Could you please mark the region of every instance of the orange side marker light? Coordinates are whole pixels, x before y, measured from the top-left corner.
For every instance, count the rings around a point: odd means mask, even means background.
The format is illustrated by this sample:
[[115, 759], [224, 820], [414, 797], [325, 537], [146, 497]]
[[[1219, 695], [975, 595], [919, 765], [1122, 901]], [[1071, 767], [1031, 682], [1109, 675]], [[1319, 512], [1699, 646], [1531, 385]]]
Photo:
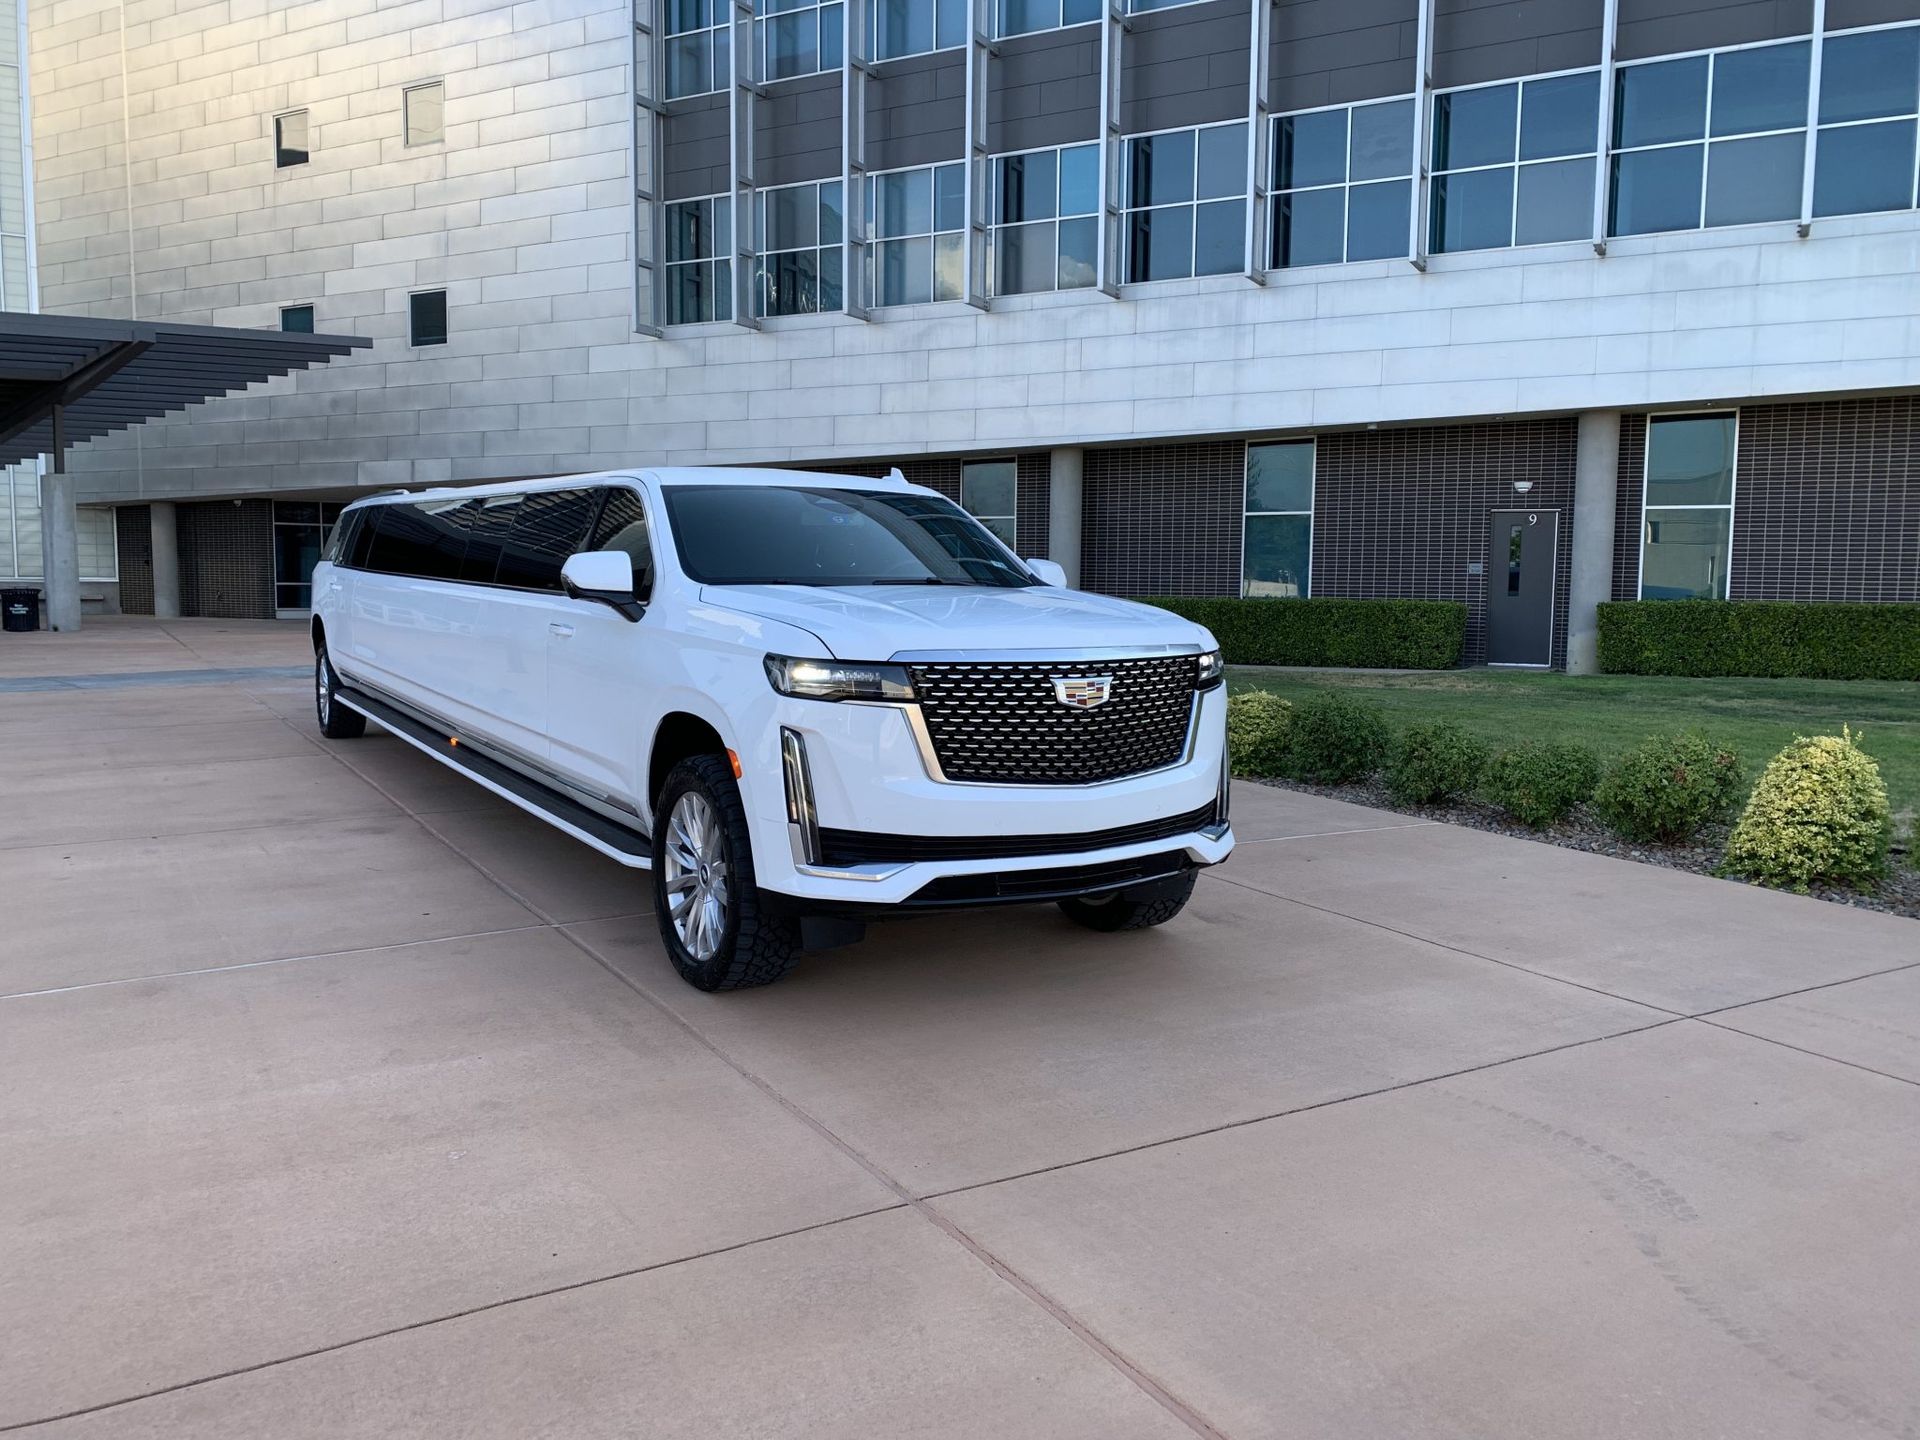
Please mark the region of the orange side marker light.
[[742, 777], [742, 767], [739, 757], [733, 749], [729, 748], [726, 752], [732, 769], [732, 774], [736, 780]]

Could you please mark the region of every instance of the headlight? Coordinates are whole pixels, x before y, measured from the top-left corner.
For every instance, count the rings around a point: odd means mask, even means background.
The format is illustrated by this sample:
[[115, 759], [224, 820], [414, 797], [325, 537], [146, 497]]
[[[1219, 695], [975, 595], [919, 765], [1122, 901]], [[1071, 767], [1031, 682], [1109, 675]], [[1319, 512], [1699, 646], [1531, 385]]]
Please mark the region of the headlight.
[[772, 688], [785, 695], [828, 701], [912, 701], [917, 697], [905, 668], [897, 665], [807, 659], [768, 655], [763, 663]]
[[1216, 649], [1201, 654], [1198, 658], [1198, 667], [1195, 688], [1199, 690], [1211, 689], [1220, 684], [1224, 675], [1224, 663], [1220, 652]]

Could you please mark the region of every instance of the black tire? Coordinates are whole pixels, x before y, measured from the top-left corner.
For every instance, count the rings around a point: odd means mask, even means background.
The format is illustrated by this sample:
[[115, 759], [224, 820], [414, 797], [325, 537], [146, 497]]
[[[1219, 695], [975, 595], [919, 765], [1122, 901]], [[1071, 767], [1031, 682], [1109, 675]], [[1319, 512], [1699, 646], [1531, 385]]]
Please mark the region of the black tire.
[[361, 737], [365, 732], [367, 721], [363, 715], [338, 702], [337, 693], [340, 683], [338, 675], [331, 665], [326, 648], [323, 642], [315, 650], [315, 706], [317, 723], [321, 734], [328, 739], [349, 739]]
[[1101, 932], [1133, 931], [1157, 926], [1171, 920], [1183, 910], [1196, 886], [1197, 871], [1189, 870], [1180, 875], [1095, 896], [1071, 897], [1058, 902], [1063, 913], [1080, 925]]
[[[793, 917], [770, 913], [756, 884], [746, 815], [729, 763], [719, 755], [700, 755], [681, 761], [669, 773], [654, 809], [652, 878], [656, 915], [663, 944], [679, 976], [699, 990], [711, 992], [765, 985], [781, 978], [795, 965], [800, 953], [799, 925]], [[726, 896], [718, 943], [704, 957], [688, 947], [677, 928], [668, 887], [670, 829], [683, 796], [696, 795], [710, 810], [724, 855]]]

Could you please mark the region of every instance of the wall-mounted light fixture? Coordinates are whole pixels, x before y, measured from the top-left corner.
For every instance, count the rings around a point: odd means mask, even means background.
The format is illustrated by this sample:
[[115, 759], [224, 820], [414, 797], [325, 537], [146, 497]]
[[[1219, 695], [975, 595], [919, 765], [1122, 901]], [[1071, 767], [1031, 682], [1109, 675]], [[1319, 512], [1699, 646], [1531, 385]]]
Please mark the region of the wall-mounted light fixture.
[[1515, 493], [1523, 496], [1529, 493], [1534, 486], [1534, 482], [1527, 480], [1517, 480], [1511, 483]]

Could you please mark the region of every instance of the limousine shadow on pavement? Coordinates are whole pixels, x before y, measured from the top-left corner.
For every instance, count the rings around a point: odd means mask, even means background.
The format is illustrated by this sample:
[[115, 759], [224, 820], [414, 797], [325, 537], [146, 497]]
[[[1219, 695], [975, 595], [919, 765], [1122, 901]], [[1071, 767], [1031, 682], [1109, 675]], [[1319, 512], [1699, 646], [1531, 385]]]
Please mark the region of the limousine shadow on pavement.
[[0, 1425], [40, 1437], [645, 1436], [1826, 1436], [1915, 1433], [1912, 1339], [1920, 1320], [1920, 931], [1913, 922], [1252, 786], [1234, 795], [1240, 849], [1164, 929], [1099, 937], [1042, 908], [878, 925], [864, 946], [809, 957], [779, 986], [703, 996], [674, 977], [655, 939], [643, 881], [388, 738], [316, 744], [299, 626], [92, 621], [80, 635], [4, 637], [0, 682]]

